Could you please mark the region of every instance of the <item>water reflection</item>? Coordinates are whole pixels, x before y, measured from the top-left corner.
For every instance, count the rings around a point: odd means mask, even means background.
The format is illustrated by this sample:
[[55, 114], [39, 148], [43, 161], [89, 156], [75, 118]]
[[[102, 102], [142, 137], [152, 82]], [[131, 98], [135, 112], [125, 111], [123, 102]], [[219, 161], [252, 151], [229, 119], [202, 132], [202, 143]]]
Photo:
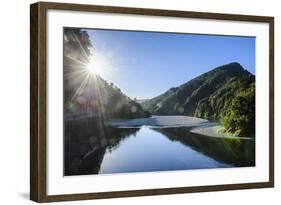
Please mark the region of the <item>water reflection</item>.
[[64, 159], [64, 175], [71, 175], [99, 174], [114, 173], [138, 172], [151, 171], [180, 170], [193, 169], [216, 168], [230, 167], [255, 166], [255, 144], [254, 140], [220, 138], [210, 137], [198, 134], [191, 133], [189, 128], [184, 127], [162, 128], [150, 128], [146, 127], [136, 128], [109, 128], [103, 129], [103, 125], [96, 124], [95, 121], [88, 120], [87, 123], [83, 122], [73, 122], [65, 124]]
[[106, 150], [112, 151], [118, 147], [121, 141], [130, 136], [134, 136], [138, 132], [139, 128], [126, 129], [104, 129], [104, 125], [97, 123], [98, 121], [95, 118], [91, 119], [68, 122], [65, 123], [64, 148], [64, 175], [75, 175], [94, 174], [98, 174], [100, 169], [101, 164]]
[[189, 128], [180, 127], [178, 128], [155, 129], [153, 130], [157, 131], [161, 133], [173, 141], [179, 141], [187, 146], [191, 147], [195, 150], [205, 155], [210, 156], [214, 159], [221, 162], [229, 164], [233, 166], [238, 167], [255, 166], [255, 141], [252, 139], [230, 138], [224, 137], [213, 137], [192, 133]]

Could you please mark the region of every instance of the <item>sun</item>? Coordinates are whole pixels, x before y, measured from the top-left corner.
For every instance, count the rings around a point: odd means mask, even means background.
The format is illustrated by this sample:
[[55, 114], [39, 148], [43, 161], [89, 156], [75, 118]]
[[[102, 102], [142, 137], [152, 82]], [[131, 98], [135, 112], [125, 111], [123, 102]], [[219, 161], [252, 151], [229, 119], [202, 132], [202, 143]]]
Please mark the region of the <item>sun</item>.
[[103, 75], [104, 73], [105, 67], [105, 63], [103, 62], [104, 60], [100, 57], [96, 55], [91, 57], [88, 64], [87, 65], [87, 72], [88, 70], [89, 74], [96, 75]]
[[92, 53], [89, 59], [89, 60], [86, 65], [86, 70], [88, 74], [93, 76], [97, 76], [97, 75], [101, 77], [106, 78], [110, 76], [114, 70], [112, 65], [113, 65], [112, 61], [112, 57], [110, 56], [106, 53], [102, 52], [96, 52], [92, 52]]
[[87, 66], [87, 72], [88, 70], [89, 74], [96, 75], [101, 75], [103, 70], [103, 67], [101, 63], [98, 59], [95, 59], [91, 58], [90, 61]]

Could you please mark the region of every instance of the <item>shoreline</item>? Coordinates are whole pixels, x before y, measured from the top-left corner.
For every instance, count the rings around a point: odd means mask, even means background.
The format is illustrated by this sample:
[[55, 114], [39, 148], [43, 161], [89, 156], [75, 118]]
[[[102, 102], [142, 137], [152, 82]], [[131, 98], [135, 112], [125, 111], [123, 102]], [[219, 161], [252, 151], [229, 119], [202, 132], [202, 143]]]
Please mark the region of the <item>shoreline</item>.
[[105, 125], [117, 128], [139, 128], [143, 127], [156, 128], [167, 128], [186, 127], [191, 128], [190, 132], [193, 133], [210, 137], [224, 138], [235, 139], [242, 139], [251, 140], [255, 138], [251, 137], [239, 137], [232, 133], [223, 132], [223, 126], [218, 122], [213, 122], [205, 119], [194, 117], [177, 115], [171, 116], [162, 116], [154, 115], [148, 118], [126, 119], [113, 119], [106, 122], [105, 121]]
[[171, 116], [160, 116], [154, 115], [148, 118], [128, 119], [113, 119], [106, 122], [105, 121], [106, 126], [119, 127], [119, 128], [124, 127], [139, 127], [143, 126], [156, 127], [189, 127], [200, 126], [210, 122], [208, 120], [194, 117], [177, 115]]

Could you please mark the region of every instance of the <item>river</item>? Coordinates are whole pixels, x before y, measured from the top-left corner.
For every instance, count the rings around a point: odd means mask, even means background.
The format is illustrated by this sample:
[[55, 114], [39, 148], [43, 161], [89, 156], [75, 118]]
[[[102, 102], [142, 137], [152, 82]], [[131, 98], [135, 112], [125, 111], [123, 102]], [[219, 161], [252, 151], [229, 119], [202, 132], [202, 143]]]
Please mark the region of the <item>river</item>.
[[[181, 116], [154, 116], [144, 121], [143, 119], [137, 120], [115, 120], [105, 127], [99, 128], [91, 122], [82, 125], [70, 125], [71, 129], [67, 130], [65, 134], [64, 155], [65, 159], [64, 174], [67, 176], [71, 175], [102, 174], [140, 172], [183, 170], [215, 168], [242, 167], [255, 166], [255, 140], [251, 138], [241, 138], [225, 136], [219, 133], [206, 131], [206, 129], [213, 129], [218, 126], [207, 121], [189, 117]], [[154, 124], [147, 123], [152, 121]], [[143, 122], [140, 125], [139, 121]], [[212, 133], [211, 135], [205, 133]]]

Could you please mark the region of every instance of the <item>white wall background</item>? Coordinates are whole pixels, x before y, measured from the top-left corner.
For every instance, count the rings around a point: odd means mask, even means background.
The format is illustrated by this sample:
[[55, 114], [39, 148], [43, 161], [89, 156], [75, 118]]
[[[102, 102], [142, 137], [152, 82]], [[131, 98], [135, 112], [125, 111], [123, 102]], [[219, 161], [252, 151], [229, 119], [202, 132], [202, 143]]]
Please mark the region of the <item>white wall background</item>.
[[[0, 172], [0, 204], [20, 204], [22, 205], [34, 203], [28, 200], [29, 196], [29, 4], [36, 1], [17, 0], [1, 1], [0, 14], [1, 31], [0, 36], [0, 123], [0, 161], [1, 165]], [[115, 199], [111, 199], [91, 201], [67, 202], [59, 204], [95, 204], [99, 205], [120, 204], [126, 205], [137, 204], [201, 204], [205, 203], [218, 205], [223, 204], [233, 205], [242, 204], [277, 204], [280, 199], [281, 191], [281, 186], [280, 172], [281, 165], [280, 160], [281, 152], [279, 147], [281, 142], [279, 138], [281, 134], [280, 121], [281, 110], [280, 107], [281, 93], [278, 89], [281, 87], [280, 56], [281, 15], [279, 1], [269, 0], [171, 0], [141, 0], [76, 0], [72, 1], [60, 0], [62, 2], [68, 2], [109, 5], [137, 7], [198, 11], [229, 13], [257, 15], [266, 15], [275, 16], [275, 109], [275, 143], [276, 185], [274, 189], [263, 189], [231, 191], [160, 196]]]

